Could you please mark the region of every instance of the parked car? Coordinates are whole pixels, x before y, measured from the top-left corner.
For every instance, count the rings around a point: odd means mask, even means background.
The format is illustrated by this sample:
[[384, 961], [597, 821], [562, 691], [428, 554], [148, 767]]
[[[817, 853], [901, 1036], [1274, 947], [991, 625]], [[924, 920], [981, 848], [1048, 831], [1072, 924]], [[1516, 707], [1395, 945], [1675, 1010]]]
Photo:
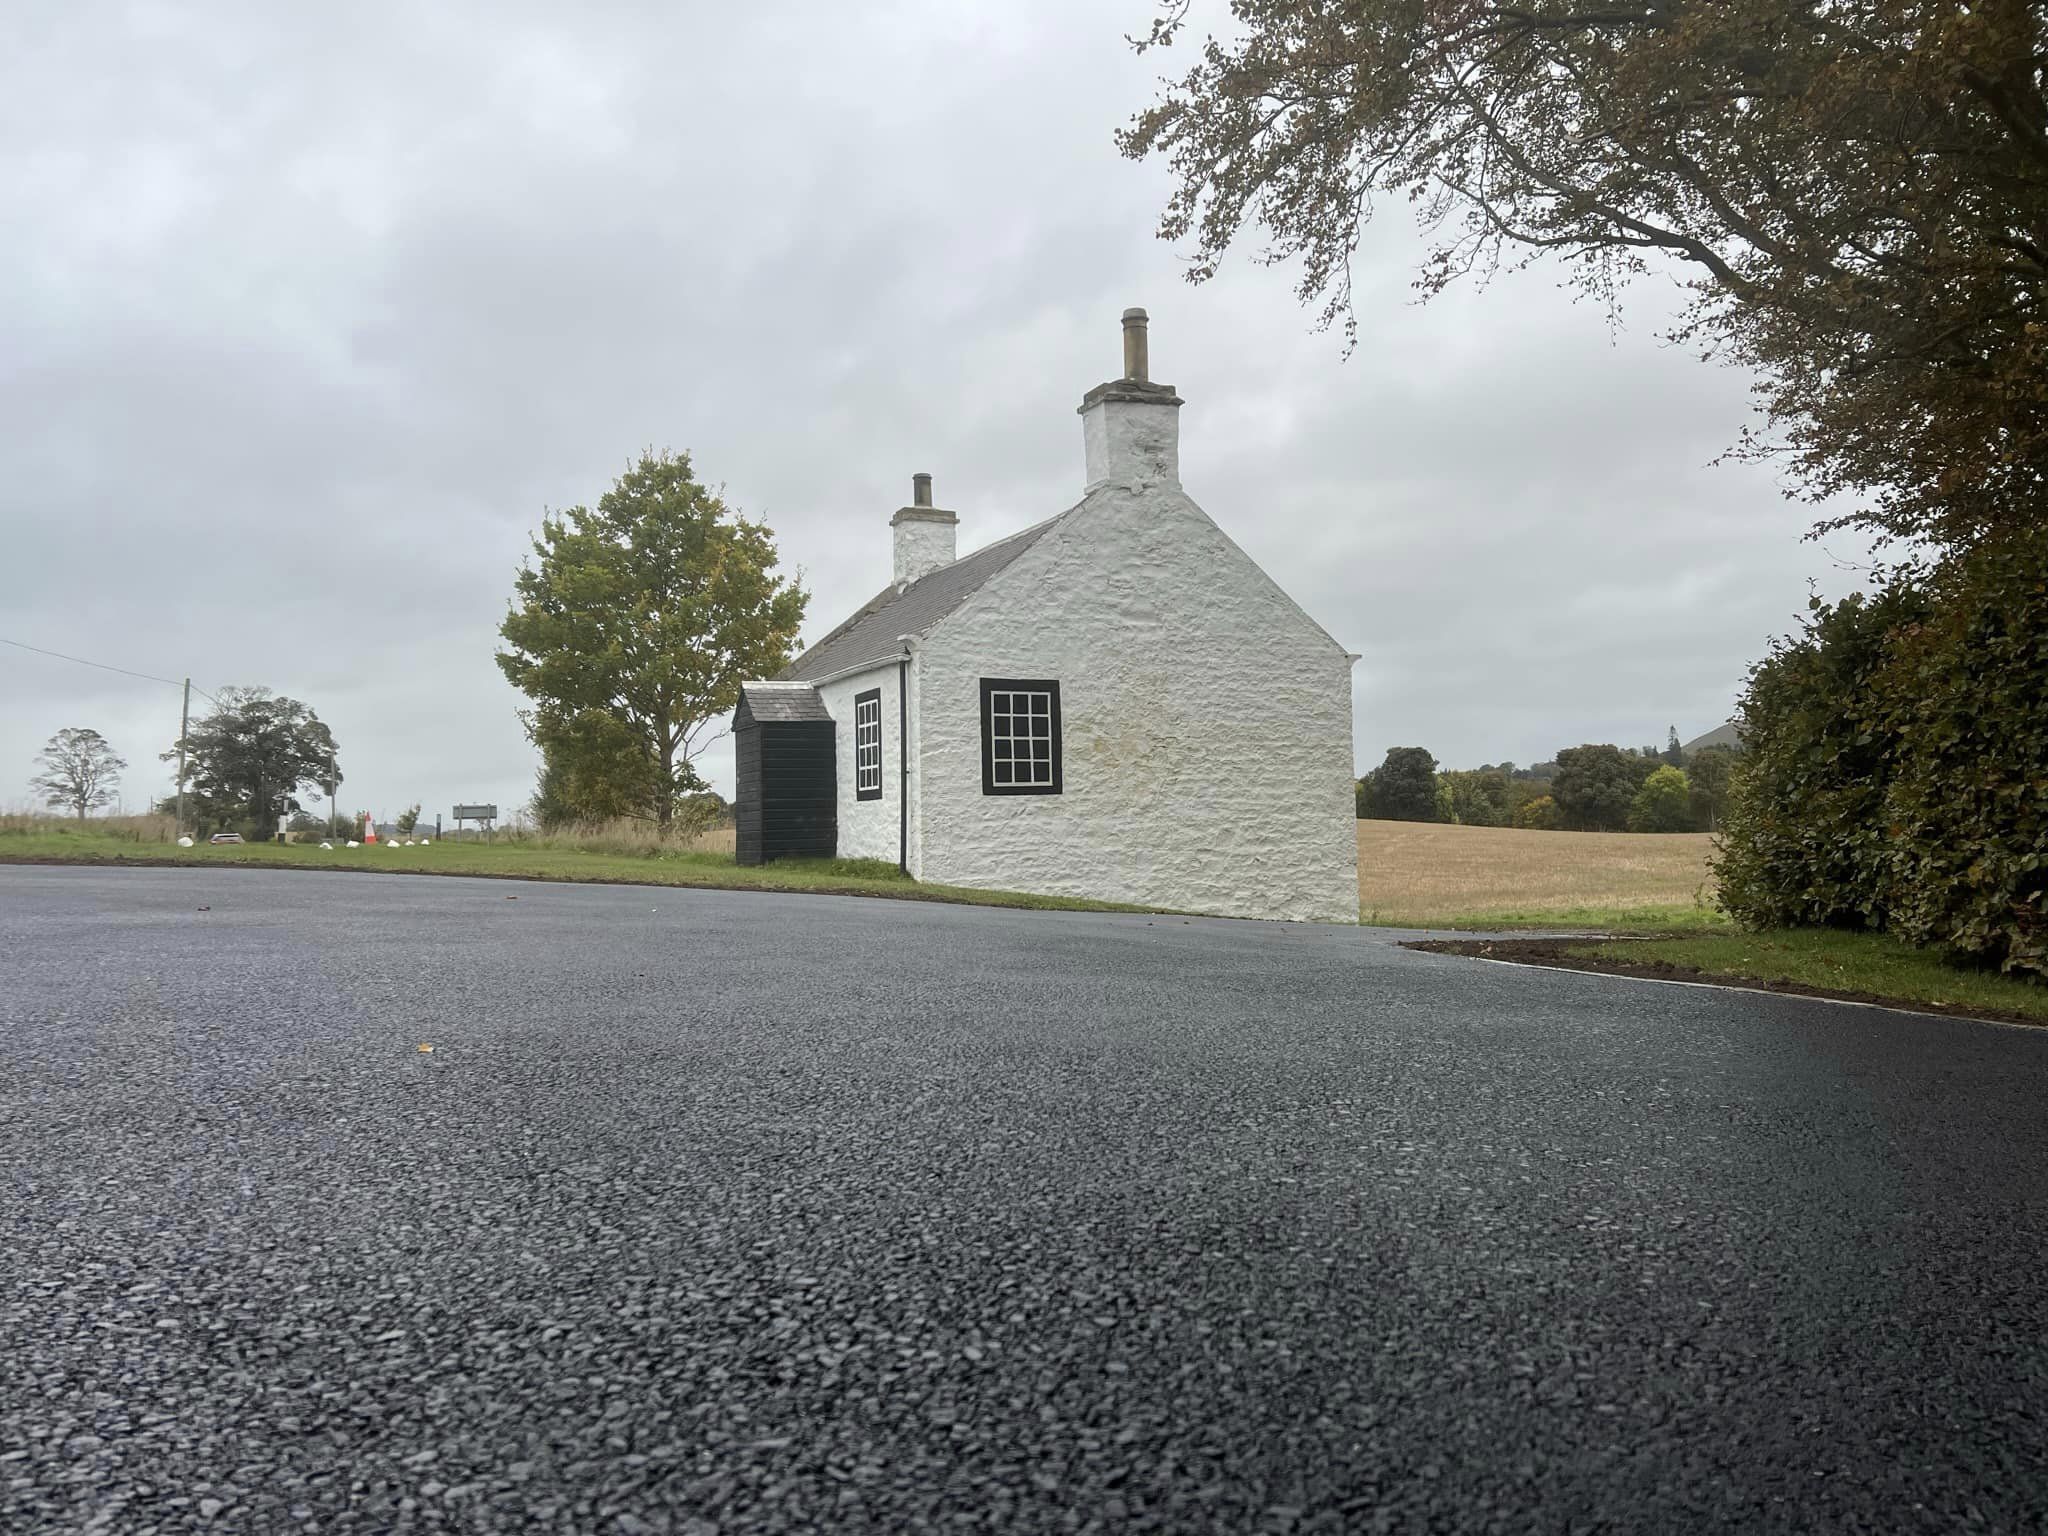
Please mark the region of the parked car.
[[240, 834], [232, 832], [220, 832], [214, 834], [209, 838], [209, 842], [216, 845], [233, 844], [241, 844], [245, 841]]

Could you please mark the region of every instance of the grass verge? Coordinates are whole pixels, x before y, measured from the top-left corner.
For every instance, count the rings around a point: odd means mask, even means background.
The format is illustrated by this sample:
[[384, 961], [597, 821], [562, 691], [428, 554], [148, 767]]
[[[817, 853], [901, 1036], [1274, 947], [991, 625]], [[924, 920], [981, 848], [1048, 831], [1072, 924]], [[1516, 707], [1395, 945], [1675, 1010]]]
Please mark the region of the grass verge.
[[1682, 931], [1733, 931], [1731, 921], [1716, 908], [1689, 903], [1624, 907], [1596, 906], [1562, 906], [1554, 908], [1455, 909], [1430, 912], [1362, 910], [1361, 921], [1368, 926], [1486, 931], [1592, 929], [1604, 934], [1666, 934]]
[[1912, 948], [1887, 935], [1836, 930], [1808, 929], [1753, 934], [1736, 932], [1600, 944], [1587, 947], [1604, 959], [1667, 965], [1715, 977], [1792, 984], [1821, 991], [1880, 998], [1922, 1006], [2002, 1013], [2048, 1024], [2048, 987], [1991, 972], [1957, 968], [1932, 951]]
[[1087, 900], [927, 884], [911, 880], [884, 860], [788, 860], [755, 867], [739, 867], [728, 853], [685, 849], [657, 856], [608, 854], [510, 843], [439, 842], [429, 846], [378, 846], [324, 850], [309, 844], [198, 845], [188, 849], [73, 832], [0, 835], [0, 863], [283, 868], [511, 878], [552, 881], [852, 895], [1029, 909], [1092, 911], [1143, 911], [1148, 909]]
[[1723, 983], [2014, 1022], [2048, 1025], [2048, 986], [1988, 972], [1950, 966], [1937, 952], [1910, 948], [1888, 935], [1837, 930], [1799, 929], [1752, 934], [1740, 932], [1686, 934], [1644, 939], [1469, 940], [1444, 942], [1427, 947], [1486, 957], [1660, 979]]

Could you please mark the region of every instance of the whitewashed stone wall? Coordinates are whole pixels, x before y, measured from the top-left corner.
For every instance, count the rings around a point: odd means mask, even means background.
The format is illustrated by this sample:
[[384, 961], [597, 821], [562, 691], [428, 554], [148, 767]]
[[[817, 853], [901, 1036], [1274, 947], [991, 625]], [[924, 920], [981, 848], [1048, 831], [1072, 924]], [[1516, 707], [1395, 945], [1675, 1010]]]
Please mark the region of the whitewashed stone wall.
[[[917, 665], [919, 877], [936, 882], [1087, 897], [1249, 917], [1357, 921], [1350, 659], [1172, 482], [1142, 480], [1094, 485], [1078, 509], [927, 636]], [[1060, 796], [990, 796], [982, 794], [979, 681], [983, 676], [1058, 679], [1062, 691], [1064, 783]]]
[[[900, 806], [902, 758], [900, 754], [897, 695], [898, 666], [893, 663], [820, 685], [819, 696], [835, 722], [835, 771], [837, 779], [837, 849], [839, 857], [884, 859], [893, 864], [899, 860], [901, 843]], [[865, 801], [857, 800], [854, 730], [854, 696], [872, 689], [881, 691], [882, 798]]]
[[907, 868], [914, 879], [924, 880], [925, 773], [923, 748], [923, 650], [921, 641], [911, 640], [911, 663], [907, 670], [909, 695], [907, 717], [907, 738], [909, 750], [909, 769], [907, 789], [910, 797], [910, 806]]
[[911, 507], [900, 510], [892, 521], [893, 547], [893, 582], [899, 589], [942, 567], [953, 563], [956, 557], [956, 514], [938, 509]]

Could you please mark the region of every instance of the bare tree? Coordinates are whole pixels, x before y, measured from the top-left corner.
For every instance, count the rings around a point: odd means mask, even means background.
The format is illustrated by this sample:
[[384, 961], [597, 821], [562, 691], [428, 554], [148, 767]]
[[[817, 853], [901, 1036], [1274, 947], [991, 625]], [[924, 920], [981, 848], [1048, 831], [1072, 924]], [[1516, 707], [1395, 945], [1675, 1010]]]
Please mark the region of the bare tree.
[[44, 797], [48, 806], [71, 809], [80, 819], [114, 801], [121, 770], [128, 766], [97, 731], [87, 728], [66, 728], [52, 736], [35, 759], [45, 770], [30, 780], [31, 788]]

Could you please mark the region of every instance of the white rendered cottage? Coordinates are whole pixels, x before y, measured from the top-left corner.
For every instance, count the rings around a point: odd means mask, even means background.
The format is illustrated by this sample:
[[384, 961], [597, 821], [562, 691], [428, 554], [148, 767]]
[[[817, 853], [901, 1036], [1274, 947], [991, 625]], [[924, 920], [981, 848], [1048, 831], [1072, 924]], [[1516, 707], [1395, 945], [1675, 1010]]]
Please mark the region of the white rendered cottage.
[[926, 882], [1084, 897], [1238, 916], [1356, 922], [1357, 902], [1350, 669], [1354, 658], [1294, 603], [1180, 488], [1177, 394], [1148, 378], [1146, 315], [1124, 313], [1124, 377], [1089, 390], [1082, 403], [1087, 485], [1079, 503], [1056, 517], [956, 559], [956, 514], [931, 506], [930, 476], [916, 475], [913, 502], [893, 515], [895, 581], [791, 665], [780, 680], [746, 683], [736, 717], [738, 846], [741, 862], [801, 853], [889, 859]]

